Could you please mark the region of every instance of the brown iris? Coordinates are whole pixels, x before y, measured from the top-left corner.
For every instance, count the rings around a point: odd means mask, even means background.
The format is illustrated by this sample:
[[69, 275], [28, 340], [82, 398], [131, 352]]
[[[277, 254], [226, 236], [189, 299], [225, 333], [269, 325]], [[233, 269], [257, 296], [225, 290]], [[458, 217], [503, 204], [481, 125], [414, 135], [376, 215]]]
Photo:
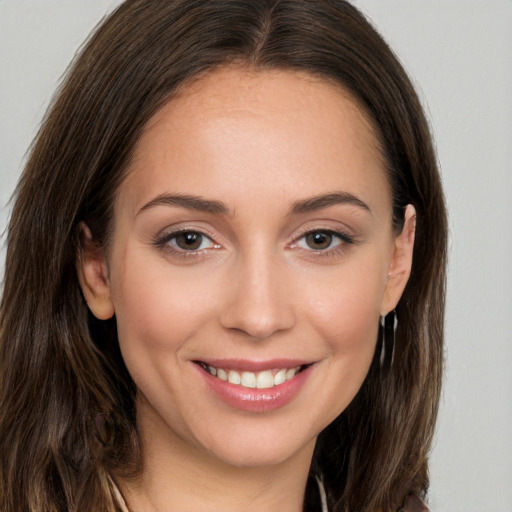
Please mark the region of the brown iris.
[[186, 231], [175, 235], [175, 243], [178, 248], [185, 250], [196, 250], [200, 247], [203, 240], [203, 235], [199, 233], [195, 232], [190, 232]]
[[333, 240], [333, 235], [328, 232], [319, 231], [315, 231], [317, 232], [312, 232], [307, 234], [305, 238], [307, 245], [312, 249], [316, 250], [320, 250], [327, 249], [331, 245]]

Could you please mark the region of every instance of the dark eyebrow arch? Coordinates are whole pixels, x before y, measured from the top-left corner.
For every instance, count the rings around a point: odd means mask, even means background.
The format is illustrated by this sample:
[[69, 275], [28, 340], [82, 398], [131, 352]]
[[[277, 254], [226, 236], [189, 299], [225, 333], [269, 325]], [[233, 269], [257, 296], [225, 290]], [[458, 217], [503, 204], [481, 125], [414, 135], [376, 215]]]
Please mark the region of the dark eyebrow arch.
[[195, 195], [173, 194], [163, 194], [158, 196], [143, 206], [139, 211], [139, 213], [150, 208], [163, 205], [180, 207], [186, 209], [209, 213], [227, 215], [230, 211], [229, 207], [224, 203], [220, 201], [206, 199]]
[[360, 199], [350, 193], [344, 192], [336, 192], [317, 196], [295, 202], [291, 209], [291, 214], [299, 214], [311, 212], [339, 204], [347, 204], [361, 208], [373, 215], [368, 205]]

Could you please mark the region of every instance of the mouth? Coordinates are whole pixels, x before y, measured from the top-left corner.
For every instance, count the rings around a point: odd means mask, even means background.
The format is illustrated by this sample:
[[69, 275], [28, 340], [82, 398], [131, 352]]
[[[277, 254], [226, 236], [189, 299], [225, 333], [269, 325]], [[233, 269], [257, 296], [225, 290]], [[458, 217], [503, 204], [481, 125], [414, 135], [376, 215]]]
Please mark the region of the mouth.
[[258, 371], [244, 371], [216, 366], [207, 363], [202, 361], [195, 361], [202, 369], [217, 379], [227, 382], [236, 386], [252, 389], [268, 389], [280, 386], [291, 380], [299, 374], [311, 366], [311, 364], [305, 364], [293, 367], [273, 368], [265, 369]]

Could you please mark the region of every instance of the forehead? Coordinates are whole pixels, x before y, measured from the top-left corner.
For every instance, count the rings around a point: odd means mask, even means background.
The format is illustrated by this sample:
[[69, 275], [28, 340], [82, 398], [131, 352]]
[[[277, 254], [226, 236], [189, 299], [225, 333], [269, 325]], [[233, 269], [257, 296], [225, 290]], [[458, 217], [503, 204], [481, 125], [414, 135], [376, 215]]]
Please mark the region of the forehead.
[[176, 128], [187, 128], [182, 122], [185, 116], [189, 122], [195, 120], [202, 123], [206, 123], [213, 118], [217, 120], [221, 117], [236, 119], [236, 117], [266, 115], [271, 114], [273, 122], [280, 120], [299, 120], [314, 110], [328, 122], [338, 115], [338, 121], [345, 122], [345, 118], [350, 115], [351, 128], [357, 132], [357, 139], [368, 145], [368, 149], [378, 149], [377, 132], [372, 121], [355, 97], [340, 85], [314, 75], [299, 71], [272, 69], [259, 70], [230, 64], [215, 70], [183, 86], [179, 90], [147, 124], [141, 136], [142, 141], [163, 124], [170, 126], [174, 117]]
[[[136, 146], [127, 178], [119, 191], [129, 193], [138, 205], [160, 187], [172, 187], [174, 192], [197, 193], [221, 191], [227, 183], [255, 193], [261, 184], [261, 193], [266, 193], [265, 189], [308, 187], [314, 182], [316, 189], [333, 188], [333, 179], [342, 178], [339, 185], [345, 188], [364, 189], [376, 177], [371, 175], [378, 171], [383, 187], [387, 186], [378, 141], [372, 123], [353, 97], [341, 87], [305, 73], [279, 70], [256, 70], [232, 66], [214, 71], [191, 83], [165, 104], [147, 124]], [[358, 170], [364, 170], [369, 175], [365, 178]]]

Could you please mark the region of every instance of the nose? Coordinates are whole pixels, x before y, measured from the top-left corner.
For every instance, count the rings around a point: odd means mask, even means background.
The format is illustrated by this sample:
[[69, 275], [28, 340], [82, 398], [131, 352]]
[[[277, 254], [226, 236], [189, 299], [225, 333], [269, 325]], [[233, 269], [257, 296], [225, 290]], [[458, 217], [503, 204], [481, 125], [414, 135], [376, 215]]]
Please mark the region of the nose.
[[230, 283], [225, 290], [226, 294], [221, 313], [221, 323], [224, 328], [241, 332], [254, 340], [265, 340], [280, 331], [285, 331], [292, 328], [295, 323], [295, 316], [288, 274], [278, 261], [270, 255], [265, 257], [261, 253], [242, 258], [235, 264], [235, 268], [230, 277]]

